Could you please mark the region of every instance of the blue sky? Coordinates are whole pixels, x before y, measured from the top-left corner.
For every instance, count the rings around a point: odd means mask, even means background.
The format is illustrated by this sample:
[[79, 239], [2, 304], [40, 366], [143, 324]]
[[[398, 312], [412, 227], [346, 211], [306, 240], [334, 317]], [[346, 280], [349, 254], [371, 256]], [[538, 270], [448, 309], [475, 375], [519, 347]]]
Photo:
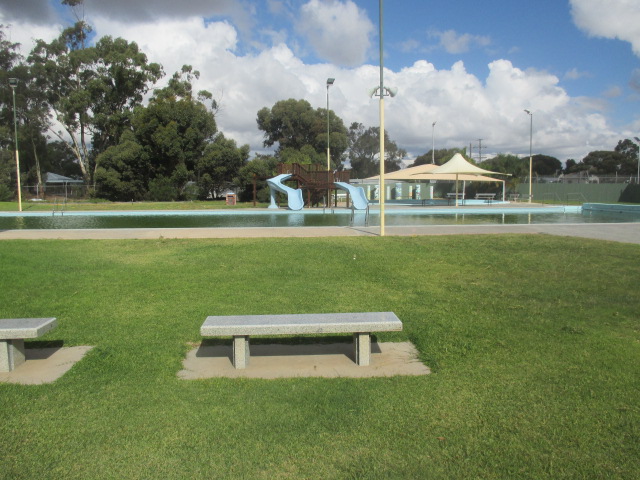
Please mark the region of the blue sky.
[[[613, 149], [619, 140], [640, 135], [640, 3], [636, 0], [499, 0], [440, 2], [421, 0], [385, 1], [384, 9], [385, 85], [398, 87], [398, 96], [386, 102], [386, 127], [391, 137], [413, 157], [429, 151], [433, 132], [436, 148], [463, 147], [483, 139], [484, 154], [501, 153], [529, 154], [529, 118], [523, 110], [533, 111], [535, 152], [580, 160], [591, 150]], [[326, 77], [337, 78], [330, 92], [331, 107], [348, 126], [352, 121], [375, 127], [378, 123], [378, 104], [366, 94], [378, 81], [378, 0], [275, 0], [253, 1], [221, 0], [109, 0], [85, 0], [85, 18], [93, 25], [97, 35], [121, 36], [138, 43], [152, 61], [162, 63], [168, 76], [186, 62], [202, 73], [198, 87], [210, 90], [224, 106], [217, 119], [220, 130], [241, 144], [248, 143], [255, 152], [264, 150], [255, 119], [258, 110], [286, 98], [305, 98], [315, 107], [326, 107]], [[69, 9], [59, 7], [59, 0], [0, 0], [0, 23], [10, 26], [10, 36], [29, 50], [33, 38], [53, 39], [70, 20]]]

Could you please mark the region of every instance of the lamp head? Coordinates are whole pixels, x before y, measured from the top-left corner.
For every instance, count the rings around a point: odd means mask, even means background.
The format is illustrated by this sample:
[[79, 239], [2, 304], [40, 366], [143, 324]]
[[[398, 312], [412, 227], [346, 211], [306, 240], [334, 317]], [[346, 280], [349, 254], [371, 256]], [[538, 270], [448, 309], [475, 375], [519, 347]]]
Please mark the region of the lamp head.
[[523, 110], [529, 115], [532, 115], [532, 113], [527, 109]]
[[11, 88], [16, 88], [18, 84], [18, 79], [16, 78], [9, 78], [9, 84]]
[[636, 136], [635, 138], [634, 136], [635, 141], [639, 143], [640, 145], [640, 138]]
[[385, 87], [385, 89], [387, 93], [390, 97], [394, 97], [397, 95], [398, 91], [398, 89], [394, 87], [393, 88], [389, 88]]
[[335, 78], [327, 78], [326, 85], [329, 86], [334, 84]]

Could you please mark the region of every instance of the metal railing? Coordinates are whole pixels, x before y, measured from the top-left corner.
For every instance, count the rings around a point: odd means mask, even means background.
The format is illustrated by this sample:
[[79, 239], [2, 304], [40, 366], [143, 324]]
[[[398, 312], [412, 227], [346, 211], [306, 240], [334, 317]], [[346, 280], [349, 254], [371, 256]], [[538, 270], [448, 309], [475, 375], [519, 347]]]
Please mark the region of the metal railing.
[[[353, 227], [355, 224], [355, 214], [356, 210], [353, 205], [349, 208], [351, 209], [350, 220], [350, 227]], [[369, 226], [369, 217], [370, 213], [369, 206], [368, 204], [365, 211], [365, 219], [364, 226], [367, 227]]]
[[65, 196], [60, 202], [60, 197], [56, 197], [54, 203], [53, 201], [52, 215], [54, 217], [56, 213], [59, 213], [62, 217], [64, 214], [67, 202], [67, 198]]

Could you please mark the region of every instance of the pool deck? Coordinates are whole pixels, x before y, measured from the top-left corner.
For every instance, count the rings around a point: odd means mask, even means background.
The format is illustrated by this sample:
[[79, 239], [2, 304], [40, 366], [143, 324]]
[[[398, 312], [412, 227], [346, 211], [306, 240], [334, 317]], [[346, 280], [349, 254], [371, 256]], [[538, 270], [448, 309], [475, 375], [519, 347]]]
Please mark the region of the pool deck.
[[[6, 230], [0, 231], [0, 240], [21, 239], [158, 239], [191, 238], [195, 239], [214, 238], [334, 237], [339, 236], [380, 236], [380, 226], [361, 227], [329, 226], [327, 227], [254, 227], [232, 228], [138, 228], [116, 229], [37, 229]], [[385, 235], [392, 236], [510, 234], [544, 234], [562, 236], [587, 238], [627, 243], [640, 244], [640, 223], [588, 223], [586, 224], [543, 224], [461, 225], [385, 226]], [[510, 204], [511, 208], [528, 206], [526, 204]]]

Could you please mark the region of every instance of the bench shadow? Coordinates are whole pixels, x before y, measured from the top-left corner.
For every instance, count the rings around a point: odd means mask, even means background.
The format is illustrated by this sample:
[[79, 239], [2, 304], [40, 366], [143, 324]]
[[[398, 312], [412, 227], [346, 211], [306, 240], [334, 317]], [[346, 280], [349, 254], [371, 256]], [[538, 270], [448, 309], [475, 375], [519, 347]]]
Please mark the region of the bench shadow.
[[[312, 337], [307, 336], [303, 337], [282, 338], [264, 337], [250, 338], [250, 357], [280, 357], [331, 355], [343, 355], [355, 361], [352, 337], [338, 336], [332, 336]], [[209, 338], [202, 341], [195, 354], [196, 358], [227, 358], [232, 361], [233, 348], [231, 342], [228, 338]], [[371, 353], [381, 353], [376, 336], [371, 335]]]
[[35, 341], [25, 341], [25, 349], [32, 349], [55, 348], [60, 348], [64, 347], [64, 340], [47, 340], [49, 341], [41, 340], [37, 340]]
[[25, 342], [25, 358], [28, 360], [44, 360], [50, 358], [57, 352], [64, 347], [64, 340], [51, 340], [49, 341], [33, 341]]

